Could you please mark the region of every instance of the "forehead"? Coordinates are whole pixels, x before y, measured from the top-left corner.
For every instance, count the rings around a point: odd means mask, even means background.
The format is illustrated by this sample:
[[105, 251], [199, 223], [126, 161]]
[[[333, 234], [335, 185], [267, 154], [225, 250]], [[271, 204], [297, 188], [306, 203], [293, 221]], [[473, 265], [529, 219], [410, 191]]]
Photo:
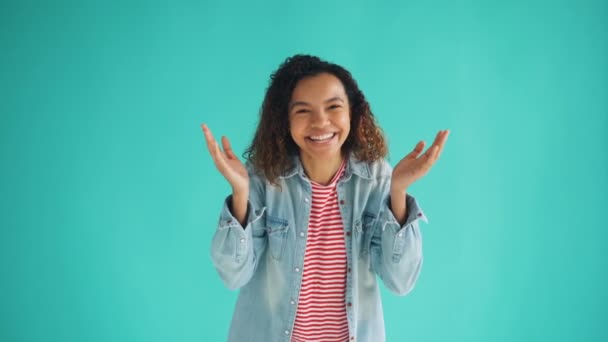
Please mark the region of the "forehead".
[[340, 97], [346, 101], [347, 99], [344, 87], [341, 81], [334, 75], [327, 73], [322, 73], [317, 75], [304, 78], [297, 82], [291, 97], [291, 102], [302, 101], [302, 102], [315, 103], [321, 102], [334, 97]]

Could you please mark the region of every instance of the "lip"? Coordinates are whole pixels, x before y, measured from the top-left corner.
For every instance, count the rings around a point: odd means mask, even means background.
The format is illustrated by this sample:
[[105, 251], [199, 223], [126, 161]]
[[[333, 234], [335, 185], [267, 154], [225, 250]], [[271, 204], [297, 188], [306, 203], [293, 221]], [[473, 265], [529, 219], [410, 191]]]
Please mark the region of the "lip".
[[[310, 139], [310, 136], [307, 136], [306, 139], [309, 143], [316, 145], [324, 145], [332, 143], [337, 137], [338, 136], [337, 132], [327, 132], [329, 133], [324, 133], [327, 134], [333, 134], [332, 137], [325, 140], [320, 140], [322, 141]], [[325, 135], [323, 134], [316, 134], [313, 136], [320, 136]]]
[[337, 134], [337, 132], [315, 132], [315, 133], [307, 135], [306, 138], [311, 139], [312, 136], [321, 136], [331, 134]]

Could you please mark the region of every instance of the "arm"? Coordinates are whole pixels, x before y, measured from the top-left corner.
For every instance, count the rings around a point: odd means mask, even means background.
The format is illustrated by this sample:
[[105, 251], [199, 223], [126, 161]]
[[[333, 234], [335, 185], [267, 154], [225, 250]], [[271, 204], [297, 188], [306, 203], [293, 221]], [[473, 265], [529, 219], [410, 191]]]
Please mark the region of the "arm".
[[394, 201], [402, 200], [408, 209], [406, 218], [404, 214], [404, 224], [399, 222], [388, 205], [394, 200], [389, 196], [386, 190], [381, 211], [374, 227], [371, 242], [371, 268], [381, 278], [388, 289], [397, 295], [405, 295], [413, 289], [421, 270], [423, 260], [422, 249], [422, 238], [419, 226], [419, 220], [428, 221], [419, 207], [415, 198], [408, 194]]
[[[219, 222], [211, 243], [211, 255], [213, 263], [225, 285], [230, 289], [237, 289], [248, 283], [257, 268], [259, 257], [266, 247], [267, 242], [263, 216], [266, 210], [263, 199], [264, 189], [263, 181], [257, 176], [250, 173], [250, 184], [249, 195], [245, 202], [244, 208], [234, 208], [242, 204], [235, 194], [227, 197], [221, 210]], [[242, 213], [242, 221], [237, 217]]]
[[249, 203], [248, 204], [249, 191], [242, 193], [237, 193], [233, 192], [231, 199], [228, 203], [230, 204], [230, 211], [234, 217], [241, 226], [245, 226], [247, 221], [246, 221]]
[[407, 190], [401, 191], [398, 189], [391, 189], [390, 198], [390, 208], [393, 215], [401, 226], [404, 223], [407, 216], [407, 202], [406, 200]]
[[233, 190], [233, 195], [228, 197], [224, 202], [217, 228], [212, 240], [211, 251], [212, 260], [220, 276], [228, 288], [235, 289], [245, 285], [251, 278], [257, 267], [258, 261], [266, 245], [266, 239], [263, 224], [262, 216], [265, 211], [264, 202], [264, 182], [239, 160], [232, 150], [228, 137], [222, 137], [222, 150], [207, 125], [201, 124], [208, 149], [216, 167], [229, 183]]
[[401, 295], [405, 295], [413, 288], [422, 267], [422, 238], [418, 223], [418, 218], [428, 222], [421, 211], [414, 197], [407, 194], [408, 187], [426, 174], [439, 157], [449, 134], [448, 129], [438, 132], [433, 144], [425, 153], [421, 154], [425, 145], [424, 141], [419, 142], [414, 149], [399, 162], [391, 172], [386, 172], [379, 182], [379, 188], [381, 192], [381, 211], [371, 240], [372, 260], [372, 268], [383, 280], [386, 286], [392, 291]]

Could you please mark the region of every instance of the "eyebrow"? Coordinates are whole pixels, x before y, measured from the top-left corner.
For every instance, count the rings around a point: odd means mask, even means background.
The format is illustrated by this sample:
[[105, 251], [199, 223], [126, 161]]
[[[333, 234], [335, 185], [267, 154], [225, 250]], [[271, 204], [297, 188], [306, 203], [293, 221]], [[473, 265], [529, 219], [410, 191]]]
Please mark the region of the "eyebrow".
[[[302, 101], [295, 101], [297, 102], [293, 102], [289, 107], [289, 110], [294, 109], [292, 108], [298, 105], [310, 105], [309, 103]], [[336, 97], [333, 97], [324, 101], [324, 103], [328, 103], [333, 101], [338, 100], [344, 103], [344, 101], [341, 97], [337, 96], [334, 96]]]

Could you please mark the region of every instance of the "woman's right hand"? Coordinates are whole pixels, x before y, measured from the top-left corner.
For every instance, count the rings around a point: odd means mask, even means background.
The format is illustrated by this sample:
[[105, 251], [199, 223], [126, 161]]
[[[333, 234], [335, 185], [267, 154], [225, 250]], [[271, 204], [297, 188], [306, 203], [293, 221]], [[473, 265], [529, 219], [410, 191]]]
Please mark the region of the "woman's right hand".
[[202, 124], [201, 126], [203, 130], [208, 149], [212, 157], [216, 167], [231, 185], [233, 194], [243, 194], [247, 196], [249, 189], [249, 178], [247, 170], [244, 165], [233, 152], [229, 141], [227, 137], [223, 136], [222, 137], [223, 152], [206, 124]]

